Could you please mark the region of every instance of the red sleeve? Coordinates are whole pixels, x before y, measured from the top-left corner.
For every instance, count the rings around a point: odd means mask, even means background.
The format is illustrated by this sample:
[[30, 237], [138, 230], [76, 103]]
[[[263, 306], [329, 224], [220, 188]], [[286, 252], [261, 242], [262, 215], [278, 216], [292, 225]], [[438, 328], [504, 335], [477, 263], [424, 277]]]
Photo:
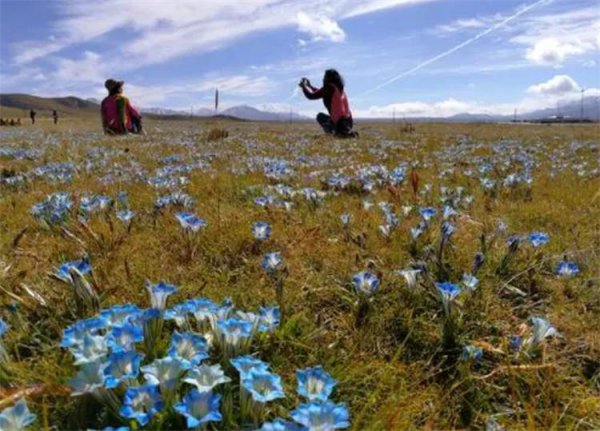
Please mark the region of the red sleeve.
[[345, 93], [340, 91], [336, 88], [333, 94], [331, 104], [331, 118], [334, 123], [338, 121], [343, 118], [347, 118], [351, 117], [348, 101]]
[[319, 89], [307, 88], [309, 87], [303, 86], [302, 89], [304, 94], [307, 99], [314, 100], [323, 98], [323, 92], [324, 94], [323, 88]]

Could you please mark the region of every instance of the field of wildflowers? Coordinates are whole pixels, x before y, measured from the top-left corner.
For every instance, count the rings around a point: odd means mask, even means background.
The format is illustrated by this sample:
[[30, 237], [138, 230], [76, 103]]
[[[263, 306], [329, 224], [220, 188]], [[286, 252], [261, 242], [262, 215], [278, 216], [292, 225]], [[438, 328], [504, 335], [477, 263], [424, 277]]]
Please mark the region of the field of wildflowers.
[[[361, 140], [334, 140], [320, 136], [308, 125], [151, 121], [148, 135], [107, 139], [93, 122], [0, 130], [0, 429], [260, 430], [553, 429], [600, 429], [600, 140], [595, 126], [463, 125], [424, 124], [407, 134], [390, 124], [361, 124]], [[206, 139], [214, 126], [225, 127], [229, 136], [215, 140]]]

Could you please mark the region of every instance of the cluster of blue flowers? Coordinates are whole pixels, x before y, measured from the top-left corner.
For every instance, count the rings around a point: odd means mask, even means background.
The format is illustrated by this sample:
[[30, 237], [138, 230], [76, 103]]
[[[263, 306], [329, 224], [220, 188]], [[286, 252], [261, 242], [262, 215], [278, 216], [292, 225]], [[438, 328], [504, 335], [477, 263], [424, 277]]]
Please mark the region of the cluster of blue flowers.
[[43, 224], [47, 226], [59, 225], [65, 222], [69, 217], [73, 201], [70, 194], [66, 192], [59, 192], [50, 195], [43, 201], [34, 205], [31, 209], [31, 214]]
[[[73, 396], [91, 394], [115, 414], [144, 426], [151, 424], [155, 418], [173, 414], [181, 416], [190, 430], [212, 422], [222, 421], [257, 424], [264, 420], [266, 403], [285, 397], [281, 377], [269, 370], [269, 364], [252, 355], [253, 341], [275, 330], [279, 325], [279, 308], [262, 306], [257, 313], [236, 310], [230, 299], [218, 304], [206, 298], [195, 298], [167, 307], [168, 298], [178, 291], [176, 287], [163, 281], [155, 284], [147, 282], [146, 287], [150, 297], [150, 308], [142, 309], [133, 304], [116, 305], [100, 311], [98, 315], [78, 321], [64, 330], [61, 346], [70, 351], [80, 371], [70, 382]], [[298, 370], [298, 393], [309, 401], [289, 413], [298, 429], [334, 429], [349, 427], [349, 414], [345, 405], [334, 403], [328, 399], [336, 383], [321, 367]], [[61, 277], [69, 277], [71, 267], [83, 272], [89, 271], [88, 261], [73, 261], [61, 266], [58, 271]], [[239, 410], [234, 408], [234, 391], [221, 389], [223, 385], [239, 385]], [[279, 419], [264, 425], [262, 429], [273, 429], [286, 421]], [[238, 372], [237, 376], [225, 374], [231, 365]], [[165, 344], [162, 340], [171, 329], [170, 340]]]

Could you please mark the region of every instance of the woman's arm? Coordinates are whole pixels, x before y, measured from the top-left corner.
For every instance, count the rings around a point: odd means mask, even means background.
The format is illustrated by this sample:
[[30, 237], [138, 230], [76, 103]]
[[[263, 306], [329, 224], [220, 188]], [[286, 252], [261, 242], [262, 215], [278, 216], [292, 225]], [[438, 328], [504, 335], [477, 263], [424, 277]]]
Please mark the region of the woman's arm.
[[316, 89], [309, 84], [305, 84], [302, 88], [304, 94], [307, 99], [312, 100], [321, 99], [323, 96], [323, 89]]

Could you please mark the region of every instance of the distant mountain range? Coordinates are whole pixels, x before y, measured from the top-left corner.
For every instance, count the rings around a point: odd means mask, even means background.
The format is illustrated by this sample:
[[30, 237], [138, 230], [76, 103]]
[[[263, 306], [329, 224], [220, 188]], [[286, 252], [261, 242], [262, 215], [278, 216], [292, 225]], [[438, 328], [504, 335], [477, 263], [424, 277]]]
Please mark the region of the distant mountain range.
[[[30, 109], [34, 109], [43, 116], [50, 115], [52, 110], [57, 110], [60, 115], [74, 115], [91, 114], [98, 115], [100, 101], [96, 99], [82, 99], [75, 96], [46, 98], [23, 94], [0, 94], [0, 112], [5, 116], [27, 116]], [[290, 121], [290, 116], [293, 121], [311, 120], [310, 118], [296, 113], [261, 110], [247, 105], [239, 105], [217, 112], [220, 118], [235, 118], [253, 121]], [[575, 101], [561, 104], [557, 108], [550, 108], [524, 113], [518, 113], [517, 118], [520, 121], [538, 120], [555, 116], [560, 116], [567, 118], [579, 119], [581, 111], [581, 101]], [[488, 122], [509, 121], [513, 120], [513, 115], [491, 115], [479, 113], [463, 113], [444, 118], [414, 117], [406, 118], [407, 120], [424, 121], [474, 122]], [[585, 97], [583, 103], [584, 117], [595, 121], [600, 117], [598, 97]], [[171, 117], [190, 116], [190, 112], [154, 107], [141, 109], [144, 113], [154, 116], [166, 116]], [[200, 117], [211, 117], [215, 116], [215, 111], [208, 108], [201, 108], [193, 111], [193, 116]], [[382, 118], [373, 120], [387, 120]]]

